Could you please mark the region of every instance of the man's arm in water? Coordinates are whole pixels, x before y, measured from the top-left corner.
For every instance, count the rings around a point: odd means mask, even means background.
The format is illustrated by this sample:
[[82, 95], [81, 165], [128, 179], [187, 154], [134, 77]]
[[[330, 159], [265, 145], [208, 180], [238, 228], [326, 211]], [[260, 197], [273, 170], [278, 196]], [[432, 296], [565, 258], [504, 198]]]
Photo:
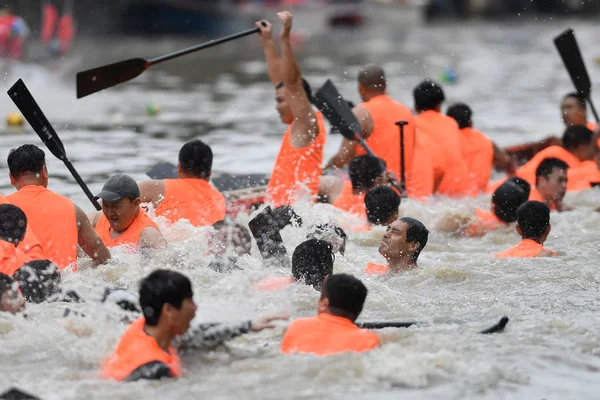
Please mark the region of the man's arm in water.
[[165, 239], [160, 230], [154, 227], [147, 227], [142, 230], [140, 237], [140, 248], [145, 249], [160, 249], [166, 247], [167, 243]]
[[164, 198], [165, 190], [165, 180], [149, 180], [151, 181], [146, 181], [139, 184], [141, 203], [152, 203], [155, 208], [157, 207]]
[[294, 117], [294, 121], [292, 126], [290, 142], [294, 148], [302, 148], [311, 144], [319, 133], [319, 127], [316, 115], [304, 89], [302, 81], [301, 73], [296, 62], [291, 43], [290, 37], [290, 33], [292, 26], [292, 15], [288, 12], [284, 12], [277, 13], [283, 24], [281, 36], [282, 44], [282, 78], [286, 93], [286, 99]]
[[515, 174], [518, 167], [516, 160], [512, 157], [504, 150], [500, 148], [494, 143], [492, 143], [494, 152], [493, 157], [493, 164], [495, 168], [504, 170], [510, 177]]
[[319, 192], [318, 193], [319, 197], [324, 200], [329, 204], [333, 204], [341, 194], [343, 190], [344, 183], [342, 179], [336, 176], [322, 176], [320, 180]]
[[275, 45], [272, 39], [272, 26], [268, 21], [264, 21], [266, 27], [262, 26], [263, 20], [255, 23], [261, 32], [259, 32], [263, 42], [263, 46], [268, 69], [268, 73], [274, 87], [276, 87], [282, 82], [281, 65], [281, 61]]
[[[351, 161], [356, 155], [356, 148], [357, 142], [348, 140], [349, 139], [344, 138], [338, 151], [330, 160], [325, 168], [336, 168], [341, 169]], [[353, 112], [361, 126], [362, 138], [367, 139], [372, 134], [373, 126], [374, 126], [372, 117], [366, 109], [359, 106], [353, 107]]]
[[78, 229], [78, 244], [93, 261], [97, 264], [102, 264], [108, 261], [111, 257], [110, 252], [101, 239], [90, 222], [86, 214], [79, 206], [75, 205], [76, 218]]

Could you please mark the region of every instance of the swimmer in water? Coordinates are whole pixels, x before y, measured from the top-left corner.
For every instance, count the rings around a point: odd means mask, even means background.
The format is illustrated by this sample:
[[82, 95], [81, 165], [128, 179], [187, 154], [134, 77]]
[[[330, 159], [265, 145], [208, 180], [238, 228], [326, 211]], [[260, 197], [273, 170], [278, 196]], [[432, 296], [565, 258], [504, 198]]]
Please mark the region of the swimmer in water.
[[395, 190], [386, 186], [380, 186], [372, 189], [367, 193], [364, 200], [367, 218], [368, 222], [373, 225], [378, 225], [385, 226], [389, 225], [398, 219], [398, 210], [401, 202], [401, 198]]
[[307, 239], [317, 239], [327, 241], [332, 247], [332, 251], [334, 254], [338, 253], [344, 255], [346, 247], [347, 235], [343, 229], [330, 223], [310, 227], [308, 230]]
[[4, 274], [0, 274], [0, 312], [7, 312], [13, 314], [17, 314], [25, 309], [25, 300], [20, 291], [17, 284], [14, 279]]
[[563, 200], [566, 193], [568, 181], [568, 173], [569, 165], [563, 161], [557, 158], [546, 158], [540, 164], [536, 170], [536, 185], [531, 191], [529, 199], [545, 203], [552, 210], [563, 212], [571, 209], [563, 204]]

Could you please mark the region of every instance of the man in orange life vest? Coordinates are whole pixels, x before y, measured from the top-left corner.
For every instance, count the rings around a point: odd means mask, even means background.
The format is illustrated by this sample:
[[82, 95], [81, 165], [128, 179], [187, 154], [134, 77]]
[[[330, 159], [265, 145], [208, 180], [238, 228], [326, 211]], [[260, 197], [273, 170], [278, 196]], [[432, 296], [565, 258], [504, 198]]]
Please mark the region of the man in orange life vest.
[[27, 224], [27, 218], [21, 209], [11, 204], [2, 204], [0, 207], [0, 273], [11, 276], [26, 263], [32, 260], [30, 256], [20, 249], [19, 245], [25, 236]]
[[158, 227], [140, 206], [141, 201], [139, 188], [134, 179], [124, 174], [116, 174], [107, 180], [101, 191], [94, 198], [102, 200], [102, 212], [95, 213], [93, 220], [93, 225], [106, 246], [110, 248], [122, 245], [136, 249], [157, 249], [165, 246], [166, 242]]
[[387, 186], [380, 186], [372, 189], [367, 193], [364, 200], [368, 224], [377, 225], [385, 226], [390, 224], [398, 219], [398, 215], [401, 198], [395, 190]]
[[374, 333], [368, 330], [358, 328], [354, 323], [362, 311], [368, 292], [364, 284], [353, 276], [345, 274], [330, 275], [325, 281], [318, 304], [318, 316], [297, 319], [291, 323], [286, 332], [281, 343], [281, 352], [288, 354], [295, 353], [314, 354], [320, 356], [331, 355], [346, 352], [359, 352], [370, 351], [380, 345], [379, 337]]
[[[310, 88], [302, 78], [293, 53], [290, 38], [290, 33], [292, 26], [292, 15], [288, 12], [281, 12], [277, 13], [283, 24], [281, 35], [282, 56], [281, 61], [271, 37], [272, 26], [265, 21], [256, 23], [262, 38], [270, 78], [276, 89], [276, 107], [282, 122], [288, 126], [268, 184], [267, 191], [271, 201], [275, 207], [294, 204], [304, 193], [316, 198], [322, 173], [323, 151], [326, 135], [326, 131], [321, 113], [314, 110], [311, 104]], [[268, 26], [263, 27], [263, 22]]]
[[[41, 244], [37, 238], [33, 233], [30, 226], [27, 226], [24, 239], [18, 243], [18, 248], [26, 254], [32, 259], [46, 259], [45, 254], [41, 245]], [[0, 194], [0, 204], [10, 204], [3, 195]]]
[[61, 270], [71, 265], [75, 265], [78, 254], [78, 244], [83, 250], [97, 264], [105, 263], [110, 257], [110, 253], [94, 229], [84, 211], [67, 198], [47, 189], [49, 177], [47, 168], [45, 164], [45, 152], [33, 144], [26, 144], [10, 151], [8, 157], [8, 164], [11, 183], [18, 191], [5, 197], [9, 202], [21, 208], [26, 215], [32, 231], [40, 242], [46, 257], [55, 264]]
[[561, 103], [561, 118], [566, 126], [579, 125], [583, 125], [594, 132], [596, 127], [596, 123], [587, 120], [587, 107], [586, 109], [587, 102], [585, 98], [580, 94], [576, 92], [566, 94]]
[[141, 379], [159, 379], [167, 377], [179, 377], [181, 373], [180, 359], [176, 349], [209, 347], [249, 332], [257, 332], [275, 327], [271, 322], [276, 319], [284, 319], [280, 316], [264, 317], [231, 326], [223, 326], [213, 323], [190, 328], [190, 323], [195, 316], [197, 307], [193, 300], [193, 292], [191, 283], [188, 278], [178, 272], [166, 270], [156, 270], [146, 277], [141, 283], [139, 291], [139, 301], [143, 316], [135, 321], [129, 326], [120, 340], [114, 352], [103, 365], [102, 377], [122, 381], [133, 381]]
[[427, 244], [429, 232], [425, 226], [419, 221], [413, 218], [408, 217], [404, 217], [390, 224], [380, 243], [379, 252], [387, 261], [387, 265], [377, 264], [369, 262], [365, 271], [368, 274], [384, 274], [389, 272], [393, 274], [403, 272], [417, 268], [417, 261], [421, 252]]
[[432, 154], [435, 191], [440, 194], [452, 197], [463, 197], [477, 194], [475, 182], [469, 178], [469, 172], [462, 156], [460, 134], [458, 125], [454, 119], [440, 113], [442, 102], [446, 99], [441, 86], [430, 80], [424, 80], [413, 90], [415, 110], [420, 114], [415, 118], [417, 137], [424, 136], [430, 140], [431, 146], [429, 150]]
[[181, 219], [185, 219], [195, 226], [208, 226], [220, 221], [225, 217], [226, 207], [225, 200], [222, 194], [212, 187], [209, 181], [211, 176], [213, 160], [213, 154], [211, 148], [200, 140], [195, 140], [185, 144], [179, 152], [178, 179], [153, 180], [144, 182], [139, 185], [142, 203], [152, 202], [156, 210], [156, 216], [163, 216], [172, 224]]
[[467, 165], [469, 173], [471, 179], [475, 180], [479, 192], [485, 192], [488, 185], [491, 173], [493, 167], [504, 169], [508, 175], [513, 175], [517, 168], [516, 161], [511, 158], [506, 152], [502, 150], [484, 134], [477, 130], [473, 129], [472, 114], [472, 109], [467, 105], [460, 102], [449, 107], [446, 114], [458, 122], [460, 132], [461, 154]]
[[536, 186], [532, 189], [529, 200], [539, 201], [545, 203], [551, 210], [562, 211], [568, 210], [571, 208], [566, 208], [562, 202], [566, 193], [568, 178], [567, 171], [569, 168], [568, 164], [561, 160], [556, 158], [546, 158], [540, 164], [536, 170]]
[[25, 309], [25, 300], [20, 291], [17, 284], [13, 278], [4, 274], [0, 273], [0, 312], [8, 312], [12, 314], [16, 314]]
[[517, 213], [517, 223], [516, 227], [517, 231], [523, 240], [517, 245], [509, 249], [495, 255], [495, 258], [526, 258], [556, 256], [556, 253], [543, 247], [543, 245], [551, 229], [550, 220], [550, 210], [546, 204], [536, 201], [528, 201], [520, 207]]

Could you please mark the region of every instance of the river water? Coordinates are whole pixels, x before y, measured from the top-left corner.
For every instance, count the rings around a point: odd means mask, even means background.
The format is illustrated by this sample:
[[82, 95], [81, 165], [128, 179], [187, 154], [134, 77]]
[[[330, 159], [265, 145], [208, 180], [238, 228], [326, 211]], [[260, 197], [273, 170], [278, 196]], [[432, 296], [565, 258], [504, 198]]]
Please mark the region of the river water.
[[[256, 293], [250, 281], [269, 275], [288, 275], [289, 271], [262, 268], [257, 253], [240, 261], [244, 270], [227, 276], [208, 269], [206, 229], [193, 230], [183, 222], [164, 232], [172, 242], [167, 252], [147, 261], [117, 250], [110, 265], [95, 269], [83, 265], [78, 274], [64, 274], [65, 286], [79, 291], [88, 301], [72, 307], [86, 316], [63, 318], [64, 304], [28, 305], [27, 318], [0, 315], [0, 392], [14, 385], [46, 399], [235, 398], [488, 399], [596, 399], [600, 390], [599, 222], [600, 214], [590, 211], [600, 204], [600, 192], [588, 191], [566, 196], [575, 211], [552, 215], [552, 230], [546, 246], [560, 253], [556, 259], [496, 260], [491, 255], [519, 241], [515, 232], [508, 229], [477, 239], [462, 239], [433, 231], [418, 270], [390, 278], [369, 277], [361, 273], [368, 261], [381, 261], [376, 250], [382, 231], [352, 236], [345, 257], [337, 256], [335, 271], [354, 273], [366, 282], [370, 292], [361, 320], [415, 320], [423, 323], [410, 329], [384, 329], [385, 346], [367, 354], [344, 354], [325, 358], [280, 355], [278, 348], [283, 323], [274, 331], [246, 335], [213, 352], [185, 356], [185, 377], [176, 381], [121, 384], [97, 379], [100, 360], [111, 352], [126, 326], [118, 309], [96, 304], [107, 283], [135, 289], [139, 279], [157, 267], [177, 268], [193, 280], [199, 321], [236, 321], [286, 309], [294, 317], [314, 315], [318, 294], [310, 288], [295, 285], [280, 293]], [[129, 84], [77, 101], [72, 72], [128, 57], [158, 55], [191, 44], [188, 40], [82, 39], [74, 56], [54, 71], [24, 65], [16, 66], [1, 84], [6, 90], [18, 77], [22, 77], [61, 136], [71, 160], [95, 193], [109, 175], [122, 170], [143, 181], [145, 172], [160, 161], [175, 161], [182, 142], [198, 137], [210, 144], [215, 154], [215, 173], [270, 173], [284, 130], [277, 117], [258, 38], [246, 38], [150, 71]], [[424, 28], [406, 10], [372, 9], [369, 28], [353, 31], [331, 31], [300, 25], [297, 54], [305, 76], [316, 86], [330, 77], [347, 97], [357, 102], [355, 75], [361, 63], [380, 62], [388, 73], [390, 95], [411, 106], [411, 90], [423, 77], [437, 77], [448, 65], [459, 73], [459, 81], [445, 89], [449, 101], [465, 101], [473, 105], [476, 126], [503, 146], [562, 132], [558, 109], [559, 98], [572, 88], [551, 39], [572, 24], [575, 28], [593, 81], [600, 77], [600, 71], [592, 61], [600, 52], [592, 22], [541, 20], [531, 18], [501, 23], [469, 22]], [[475, 206], [488, 207], [489, 195], [464, 201], [433, 199], [424, 204], [405, 200], [400, 214], [419, 218], [431, 229], [449, 219], [468, 220]], [[47, 153], [52, 189], [69, 196], [90, 212], [91, 207], [62, 164]], [[325, 206], [299, 205], [299, 211], [307, 224], [340, 219], [339, 213]], [[5, 160], [9, 149], [26, 142], [41, 143], [27, 128], [24, 132], [3, 131], [0, 158]], [[512, 319], [505, 333], [487, 336], [476, 333], [505, 315]], [[304, 238], [305, 228], [286, 228], [282, 235], [290, 253]], [[5, 161], [0, 163], [0, 187], [4, 195], [11, 192]], [[326, 159], [336, 151], [341, 138], [332, 135], [327, 140]], [[7, 96], [0, 96], [1, 109], [7, 113], [16, 109]], [[145, 109], [150, 102], [161, 107], [158, 117], [147, 117]]]

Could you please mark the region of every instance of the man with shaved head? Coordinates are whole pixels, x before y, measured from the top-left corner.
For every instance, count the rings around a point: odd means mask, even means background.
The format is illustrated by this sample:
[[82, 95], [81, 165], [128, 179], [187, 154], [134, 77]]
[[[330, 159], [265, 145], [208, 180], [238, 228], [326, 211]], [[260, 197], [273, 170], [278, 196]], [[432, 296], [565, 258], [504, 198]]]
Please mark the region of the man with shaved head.
[[[407, 124], [404, 128], [404, 158], [405, 172], [407, 179], [407, 192], [410, 197], [411, 191], [416, 185], [410, 184], [415, 180], [419, 179], [412, 174], [413, 152], [415, 144], [415, 129], [414, 118], [410, 109], [386, 95], [387, 82], [384, 71], [381, 67], [373, 64], [368, 64], [359, 71], [358, 78], [358, 87], [363, 103], [355, 107], [353, 111], [360, 123], [363, 137], [376, 156], [384, 160], [388, 168], [400, 178], [402, 174], [400, 158], [400, 132], [396, 122], [405, 120]], [[357, 142], [344, 139], [338, 153], [329, 161], [327, 168], [341, 168], [347, 164], [356, 156], [367, 154]]]

